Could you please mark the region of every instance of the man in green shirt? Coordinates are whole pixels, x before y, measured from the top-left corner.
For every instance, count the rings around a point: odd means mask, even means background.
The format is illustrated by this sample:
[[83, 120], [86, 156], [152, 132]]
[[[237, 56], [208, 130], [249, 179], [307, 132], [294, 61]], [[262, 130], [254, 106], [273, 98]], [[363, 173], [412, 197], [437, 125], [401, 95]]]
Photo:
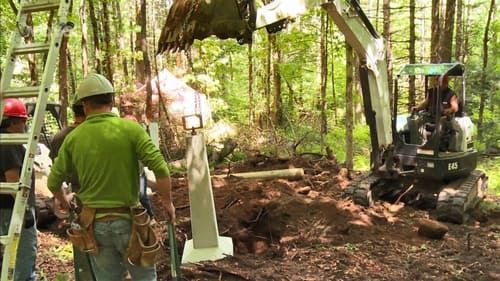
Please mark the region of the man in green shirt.
[[121, 211], [137, 205], [139, 200], [139, 161], [153, 171], [156, 177], [158, 191], [171, 221], [175, 221], [175, 210], [171, 197], [171, 186], [168, 168], [163, 156], [145, 131], [139, 124], [122, 118], [111, 112], [113, 102], [114, 88], [104, 76], [92, 72], [82, 81], [77, 91], [78, 100], [82, 102], [87, 119], [67, 135], [52, 166], [47, 185], [57, 199], [61, 202], [63, 209], [70, 209], [70, 196], [66, 195], [61, 187], [63, 181], [69, 181], [72, 176], [77, 175], [81, 186], [77, 194], [83, 205], [96, 209], [95, 221], [93, 225], [94, 233], [99, 252], [91, 258], [97, 280], [122, 280], [127, 269], [134, 280], [156, 280], [156, 267], [144, 267], [124, 262], [132, 230], [131, 220], [127, 213]]

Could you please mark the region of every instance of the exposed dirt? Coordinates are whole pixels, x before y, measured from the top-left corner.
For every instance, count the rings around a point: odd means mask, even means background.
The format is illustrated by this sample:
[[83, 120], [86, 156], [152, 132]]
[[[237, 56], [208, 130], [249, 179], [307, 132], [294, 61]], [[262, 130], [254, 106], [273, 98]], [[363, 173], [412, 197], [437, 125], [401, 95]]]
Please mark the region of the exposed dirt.
[[[182, 265], [182, 278], [186, 280], [377, 280], [500, 280], [500, 209], [475, 211], [468, 222], [462, 225], [448, 224], [449, 230], [443, 239], [435, 240], [418, 236], [416, 223], [419, 219], [432, 217], [432, 211], [418, 210], [401, 204], [393, 205], [387, 202], [378, 202], [370, 209], [354, 205], [350, 199], [343, 197], [343, 191], [351, 180], [359, 175], [351, 175], [333, 161], [323, 160], [319, 161], [304, 159], [283, 160], [259, 158], [234, 167], [231, 172], [281, 169], [286, 168], [303, 168], [305, 172], [303, 179], [294, 181], [283, 179], [262, 180], [237, 178], [219, 179], [213, 178], [212, 183], [219, 234], [233, 239], [234, 255], [220, 260]], [[68, 242], [65, 238], [48, 231], [41, 231], [39, 237], [40, 244], [38, 262], [39, 271], [49, 280], [68, 280], [56, 278], [72, 271], [72, 262], [63, 245]], [[185, 241], [191, 238], [191, 228], [188, 189], [185, 177], [174, 177], [172, 181], [178, 220], [176, 231], [178, 250], [182, 256]], [[159, 280], [171, 280], [168, 241], [164, 214], [157, 196], [153, 194], [152, 198], [156, 211], [157, 229], [164, 241], [165, 255], [158, 267]], [[485, 200], [499, 204], [500, 198], [488, 196]], [[211, 174], [223, 174], [228, 170], [218, 169]]]

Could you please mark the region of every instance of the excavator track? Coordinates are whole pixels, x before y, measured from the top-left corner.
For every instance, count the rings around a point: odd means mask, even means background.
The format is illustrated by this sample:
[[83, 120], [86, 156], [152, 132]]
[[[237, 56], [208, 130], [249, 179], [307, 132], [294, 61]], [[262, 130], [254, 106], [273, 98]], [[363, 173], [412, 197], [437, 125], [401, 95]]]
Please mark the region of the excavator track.
[[379, 183], [381, 179], [380, 177], [374, 175], [370, 175], [358, 181], [357, 181], [349, 186], [349, 190], [348, 193], [352, 198], [355, 204], [361, 205], [367, 207], [369, 207], [373, 205], [372, 187]]
[[444, 187], [442, 191], [439, 194], [436, 208], [437, 220], [444, 221], [460, 224], [464, 223], [467, 219], [467, 211], [475, 207], [484, 197], [484, 191], [487, 187], [487, 177], [484, 171], [479, 170], [475, 170], [462, 181], [456, 181]]

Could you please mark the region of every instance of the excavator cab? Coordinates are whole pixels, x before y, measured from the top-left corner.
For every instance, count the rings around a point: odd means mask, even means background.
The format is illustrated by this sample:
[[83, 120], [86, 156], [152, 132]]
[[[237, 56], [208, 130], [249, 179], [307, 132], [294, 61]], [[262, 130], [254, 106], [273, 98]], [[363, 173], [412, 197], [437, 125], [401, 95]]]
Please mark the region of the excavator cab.
[[[463, 113], [463, 106], [465, 102], [465, 67], [459, 63], [442, 63], [438, 64], [407, 64], [398, 73], [394, 88], [395, 93], [394, 98], [395, 104], [394, 108], [396, 124], [394, 140], [396, 148], [395, 152], [399, 168], [402, 172], [413, 171], [418, 178], [440, 180], [450, 180], [467, 175], [476, 168], [477, 158], [477, 152], [474, 147], [474, 134], [475, 128], [470, 118]], [[427, 108], [418, 112], [414, 111], [407, 113], [408, 107], [407, 101], [410, 81], [414, 81], [416, 92], [423, 96], [435, 97], [429, 99]], [[456, 94], [459, 102], [459, 110], [450, 116], [443, 115], [443, 104], [447, 104], [447, 97], [453, 90]], [[443, 84], [450, 82], [449, 88]]]

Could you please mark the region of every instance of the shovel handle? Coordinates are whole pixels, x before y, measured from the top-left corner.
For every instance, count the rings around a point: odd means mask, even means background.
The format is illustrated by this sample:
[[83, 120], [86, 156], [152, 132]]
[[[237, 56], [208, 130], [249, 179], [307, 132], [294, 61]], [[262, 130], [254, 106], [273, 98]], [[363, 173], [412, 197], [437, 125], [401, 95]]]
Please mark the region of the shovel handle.
[[171, 272], [172, 280], [175, 281], [180, 281], [181, 279], [181, 273], [179, 261], [179, 258], [177, 250], [177, 243], [175, 234], [175, 230], [174, 226], [172, 222], [167, 222], [169, 240], [170, 254]]

